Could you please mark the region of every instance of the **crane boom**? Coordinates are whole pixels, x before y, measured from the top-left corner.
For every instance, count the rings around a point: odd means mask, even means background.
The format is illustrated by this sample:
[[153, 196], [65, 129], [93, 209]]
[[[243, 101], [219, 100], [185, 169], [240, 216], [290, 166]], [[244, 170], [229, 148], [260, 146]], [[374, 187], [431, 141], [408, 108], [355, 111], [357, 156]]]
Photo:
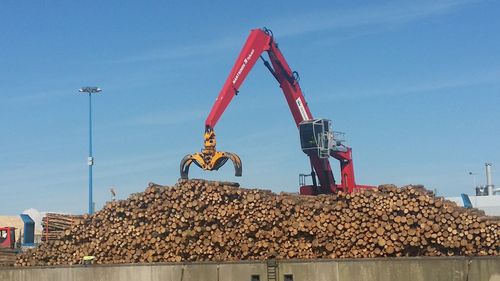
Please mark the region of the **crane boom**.
[[255, 29], [257, 30], [252, 30], [232, 69], [219, 94], [205, 122], [205, 126], [209, 128], [214, 128], [221, 116], [224, 112], [234, 96], [238, 94], [239, 89], [250, 71], [258, 60], [260, 56], [263, 52], [268, 50], [271, 42], [271, 37], [261, 30]]
[[[193, 163], [206, 170], [217, 170], [228, 160], [232, 160], [235, 166], [235, 174], [241, 177], [241, 161], [237, 155], [233, 153], [216, 151], [215, 146], [216, 142], [214, 128], [234, 96], [238, 94], [239, 89], [247, 76], [259, 58], [263, 61], [265, 65], [278, 82], [283, 92], [295, 122], [301, 133], [301, 142], [305, 143], [302, 136], [304, 131], [304, 139], [309, 140], [308, 144], [302, 144], [303, 151], [309, 156], [312, 169], [311, 174], [313, 181], [313, 185], [301, 185], [301, 193], [310, 195], [340, 191], [351, 192], [358, 187], [355, 183], [351, 149], [338, 142], [334, 142], [333, 134], [329, 127], [330, 121], [325, 119], [314, 119], [300, 88], [298, 74], [292, 71], [274, 39], [271, 31], [265, 28], [252, 30], [218, 96], [205, 122], [205, 146], [201, 153], [189, 154], [181, 161], [181, 177], [186, 179], [189, 169], [189, 165]], [[336, 184], [328, 158], [330, 155], [340, 161], [341, 171], [341, 185]], [[268, 55], [269, 62], [262, 56], [265, 51]], [[316, 183], [316, 176], [319, 181], [319, 187]], [[317, 131], [318, 127], [323, 131]]]

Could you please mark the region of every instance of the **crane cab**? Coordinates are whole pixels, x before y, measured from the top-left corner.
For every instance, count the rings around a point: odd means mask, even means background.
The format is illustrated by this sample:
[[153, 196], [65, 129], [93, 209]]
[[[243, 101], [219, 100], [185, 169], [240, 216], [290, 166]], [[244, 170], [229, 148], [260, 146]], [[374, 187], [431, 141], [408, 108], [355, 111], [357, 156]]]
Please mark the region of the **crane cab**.
[[305, 120], [299, 124], [299, 131], [300, 137], [301, 147], [304, 153], [308, 155], [316, 155], [321, 158], [328, 158], [330, 154], [330, 150], [334, 144], [333, 133], [331, 129], [331, 121], [327, 119], [314, 119], [310, 120]]
[[16, 239], [15, 236], [15, 228], [13, 227], [0, 227], [0, 248], [14, 249], [16, 245], [15, 244]]

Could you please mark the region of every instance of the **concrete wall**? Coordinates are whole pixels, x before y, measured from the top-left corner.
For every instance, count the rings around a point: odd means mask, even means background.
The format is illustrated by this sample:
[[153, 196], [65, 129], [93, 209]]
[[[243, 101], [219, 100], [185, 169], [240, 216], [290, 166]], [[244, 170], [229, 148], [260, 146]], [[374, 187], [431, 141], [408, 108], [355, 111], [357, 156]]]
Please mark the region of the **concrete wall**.
[[[414, 281], [426, 280], [449, 281], [500, 281], [500, 257], [476, 258], [454, 257], [456, 258], [402, 258], [380, 259], [344, 260], [292, 261], [279, 261], [277, 269], [278, 281], [284, 281], [284, 275], [293, 275], [293, 281], [355, 281], [359, 280], [382, 281]], [[251, 281], [251, 275], [259, 275], [261, 281], [267, 281], [267, 262], [242, 262], [240, 263], [219, 263], [165, 264], [139, 265], [95, 266], [23, 268], [0, 268], [0, 281], [165, 281]]]

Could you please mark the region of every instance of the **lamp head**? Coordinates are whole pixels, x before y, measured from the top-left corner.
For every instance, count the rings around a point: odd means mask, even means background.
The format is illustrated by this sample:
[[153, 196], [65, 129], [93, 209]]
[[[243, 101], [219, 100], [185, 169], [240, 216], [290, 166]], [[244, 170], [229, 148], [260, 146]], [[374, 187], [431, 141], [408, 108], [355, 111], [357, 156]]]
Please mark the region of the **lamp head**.
[[83, 87], [79, 89], [79, 92], [83, 93], [87, 93], [91, 94], [94, 93], [98, 93], [102, 91], [103, 90], [98, 87], [94, 87], [86, 86], [88, 87]]

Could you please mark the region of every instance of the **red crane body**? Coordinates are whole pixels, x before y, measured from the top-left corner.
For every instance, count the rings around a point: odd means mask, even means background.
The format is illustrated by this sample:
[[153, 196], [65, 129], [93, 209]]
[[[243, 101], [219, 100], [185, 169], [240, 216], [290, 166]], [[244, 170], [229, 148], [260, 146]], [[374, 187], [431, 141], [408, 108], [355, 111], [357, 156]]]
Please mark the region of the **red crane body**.
[[[276, 43], [270, 30], [266, 29], [253, 29], [250, 34], [218, 96], [205, 122], [206, 132], [212, 132], [219, 119], [233, 98], [237, 94], [240, 87], [255, 64], [260, 58], [278, 82], [283, 92], [295, 122], [299, 129], [302, 124], [325, 119], [314, 119], [312, 114], [304, 97], [298, 81], [298, 74], [292, 71]], [[363, 188], [368, 186], [358, 186], [355, 182], [351, 148], [345, 146], [337, 142], [336, 149], [328, 149], [328, 155], [319, 155], [315, 151], [303, 150], [309, 156], [312, 169], [311, 174], [313, 181], [313, 185], [301, 185], [300, 194], [310, 195], [329, 193], [338, 191], [351, 192], [358, 188]], [[340, 161], [341, 184], [336, 184], [328, 158], [330, 156]], [[268, 55], [270, 63], [261, 56], [265, 51]], [[316, 183], [316, 176], [319, 181], [319, 187]], [[325, 135], [330, 133], [327, 127]], [[333, 141], [333, 132], [331, 132], [332, 139]]]
[[14, 249], [15, 247], [15, 242], [16, 241], [15, 234], [15, 228], [13, 227], [0, 227], [0, 248]]

